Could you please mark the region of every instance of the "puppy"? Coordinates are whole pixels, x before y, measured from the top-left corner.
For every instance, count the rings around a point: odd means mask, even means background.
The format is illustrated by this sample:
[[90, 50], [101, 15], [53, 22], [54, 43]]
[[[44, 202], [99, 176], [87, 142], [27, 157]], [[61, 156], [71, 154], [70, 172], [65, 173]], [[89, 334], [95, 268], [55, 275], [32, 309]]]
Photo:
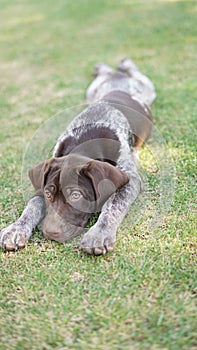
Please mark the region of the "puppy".
[[57, 141], [52, 158], [44, 161], [29, 170], [29, 176], [35, 191], [34, 197], [30, 199], [20, 218], [14, 223], [0, 232], [0, 246], [6, 250], [16, 250], [25, 246], [36, 226], [42, 221], [43, 234], [46, 238], [60, 242], [64, 242], [69, 238], [79, 235], [84, 229], [93, 213], [99, 212], [100, 214], [96, 222], [84, 235], [81, 241], [81, 247], [86, 253], [98, 255], [113, 251], [116, 239], [116, 232], [123, 219], [140, 192], [142, 185], [137, 169], [134, 151], [139, 149], [151, 134], [152, 122], [152, 116], [150, 106], [156, 96], [154, 87], [151, 81], [141, 73], [134, 63], [129, 59], [124, 59], [118, 65], [117, 72], [105, 64], [99, 64], [94, 68], [95, 79], [87, 90], [87, 101], [90, 105], [72, 121]]

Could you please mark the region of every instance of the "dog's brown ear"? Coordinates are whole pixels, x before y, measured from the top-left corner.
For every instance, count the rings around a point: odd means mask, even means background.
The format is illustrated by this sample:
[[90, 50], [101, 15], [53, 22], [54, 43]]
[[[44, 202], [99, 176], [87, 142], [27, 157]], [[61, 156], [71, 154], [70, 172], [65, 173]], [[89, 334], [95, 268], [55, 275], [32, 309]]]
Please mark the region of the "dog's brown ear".
[[52, 158], [38, 164], [34, 167], [29, 170], [28, 174], [31, 181], [36, 191], [42, 192], [47, 182], [47, 185], [50, 189], [50, 186], [56, 186], [57, 188], [57, 183], [59, 179], [59, 175], [61, 166], [61, 162], [57, 159], [56, 158]]
[[41, 190], [43, 189], [44, 185], [44, 175], [46, 171], [47, 168], [48, 170], [48, 161], [44, 161], [44, 162], [38, 164], [29, 170], [28, 174], [33, 186], [36, 191]]
[[84, 174], [89, 177], [92, 183], [95, 192], [96, 198], [98, 205], [98, 209], [100, 210], [102, 206], [109, 197], [118, 189], [125, 185], [129, 182], [129, 176], [124, 172], [115, 167], [108, 163], [94, 160], [88, 163], [83, 169]]

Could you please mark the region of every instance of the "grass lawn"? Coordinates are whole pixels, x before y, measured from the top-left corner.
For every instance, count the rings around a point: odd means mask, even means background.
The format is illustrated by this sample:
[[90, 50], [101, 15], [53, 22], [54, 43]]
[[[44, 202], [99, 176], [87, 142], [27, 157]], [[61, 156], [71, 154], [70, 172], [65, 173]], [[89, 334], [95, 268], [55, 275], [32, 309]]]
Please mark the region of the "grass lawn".
[[[62, 245], [44, 239], [38, 230], [25, 249], [14, 253], [0, 251], [0, 350], [97, 349], [146, 350], [193, 350], [197, 348], [196, 289], [196, 245], [195, 206], [196, 140], [194, 136], [197, 129], [196, 106], [197, 76], [196, 72], [197, 42], [196, 22], [197, 1], [153, 0], [97, 0], [15, 1], [1, 0], [0, 23], [0, 87], [1, 91], [0, 100], [0, 215], [2, 228], [14, 221], [21, 213], [24, 206], [21, 168], [24, 152], [34, 133], [40, 125], [61, 110], [85, 102], [85, 90], [92, 78], [91, 74], [93, 65], [102, 61], [114, 66], [123, 56], [131, 57], [143, 72], [153, 80], [158, 96], [153, 108], [156, 126], [165, 143], [165, 148], [173, 161], [175, 184], [173, 190], [172, 203], [157, 225], [151, 225], [151, 218], [160, 211], [156, 193], [158, 173], [155, 169], [150, 152], [144, 149], [141, 156], [145, 166], [148, 185], [150, 190], [147, 211], [131, 224], [128, 218], [133, 216], [133, 210], [120, 228], [115, 252], [99, 257], [88, 256], [78, 250], [78, 240]], [[142, 198], [146, 196], [146, 188]]]

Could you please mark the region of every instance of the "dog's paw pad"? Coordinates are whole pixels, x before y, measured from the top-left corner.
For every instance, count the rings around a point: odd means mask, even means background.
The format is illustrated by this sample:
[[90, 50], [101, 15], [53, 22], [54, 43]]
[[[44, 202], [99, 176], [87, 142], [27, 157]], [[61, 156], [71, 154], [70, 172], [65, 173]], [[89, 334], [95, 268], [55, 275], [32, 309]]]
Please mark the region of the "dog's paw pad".
[[88, 254], [92, 255], [93, 253], [93, 249], [92, 248], [88, 246], [80, 245], [80, 249], [81, 249]]
[[2, 249], [9, 251], [15, 251], [21, 248], [24, 248], [27, 242], [27, 233], [22, 230], [21, 228], [14, 224], [11, 225], [4, 229], [0, 232], [0, 245]]
[[105, 247], [96, 247], [92, 250], [94, 251], [94, 255], [102, 255], [106, 254], [106, 250]]
[[115, 244], [113, 243], [110, 244], [105, 246], [106, 247], [106, 251], [109, 252], [113, 251], [114, 250]]
[[84, 236], [81, 242], [80, 246], [82, 250], [89, 254], [94, 255], [103, 255], [113, 250], [115, 245], [115, 235], [114, 231], [107, 234], [105, 232], [101, 232], [100, 230], [95, 227], [92, 227]]

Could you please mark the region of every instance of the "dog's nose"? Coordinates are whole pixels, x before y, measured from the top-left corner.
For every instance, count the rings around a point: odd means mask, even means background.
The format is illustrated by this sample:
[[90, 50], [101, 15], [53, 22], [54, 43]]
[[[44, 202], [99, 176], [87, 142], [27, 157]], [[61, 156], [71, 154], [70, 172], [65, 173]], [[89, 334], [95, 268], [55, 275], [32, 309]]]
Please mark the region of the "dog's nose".
[[43, 230], [43, 234], [46, 239], [53, 240], [57, 241], [61, 243], [65, 241], [64, 233], [60, 230], [59, 230], [55, 227], [50, 226], [46, 225], [43, 225], [42, 230]]
[[43, 234], [46, 239], [54, 240], [60, 243], [62, 243], [75, 236], [80, 234], [83, 230], [84, 228], [80, 226], [76, 226], [71, 224], [67, 222], [61, 223], [59, 221], [55, 222], [54, 218], [51, 219], [51, 216], [47, 216], [44, 221], [42, 227]]
[[42, 228], [43, 234], [46, 239], [53, 240], [63, 243], [65, 241], [64, 234], [61, 226], [60, 226], [58, 221], [56, 222], [52, 216], [47, 215], [44, 220], [42, 226]]

